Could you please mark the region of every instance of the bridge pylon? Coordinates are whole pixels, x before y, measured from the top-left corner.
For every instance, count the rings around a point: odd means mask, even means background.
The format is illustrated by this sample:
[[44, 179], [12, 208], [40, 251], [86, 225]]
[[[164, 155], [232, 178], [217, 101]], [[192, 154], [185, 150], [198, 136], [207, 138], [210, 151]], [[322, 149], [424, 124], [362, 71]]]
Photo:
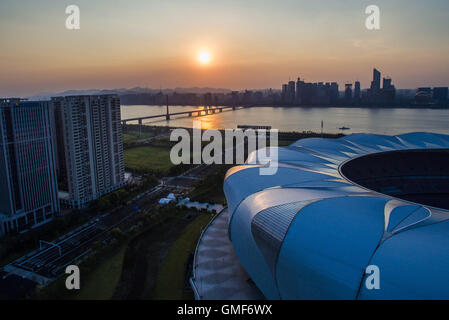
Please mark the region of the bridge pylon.
[[166, 120], [170, 120], [169, 105], [168, 95], [166, 95]]

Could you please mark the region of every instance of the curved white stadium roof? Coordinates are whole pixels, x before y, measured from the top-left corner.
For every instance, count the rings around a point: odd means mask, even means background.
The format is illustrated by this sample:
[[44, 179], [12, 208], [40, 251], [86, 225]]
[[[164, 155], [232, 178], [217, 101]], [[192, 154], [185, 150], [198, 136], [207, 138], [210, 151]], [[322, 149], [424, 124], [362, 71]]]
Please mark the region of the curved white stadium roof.
[[[368, 134], [355, 134], [337, 139], [312, 138], [299, 140], [288, 147], [278, 148], [278, 171], [274, 176], [259, 175], [259, 169], [262, 165], [242, 165], [230, 169], [223, 184], [230, 211], [229, 234], [237, 258], [257, 286], [267, 299], [449, 299], [449, 211], [405, 201], [361, 187], [341, 175], [341, 165], [352, 159], [365, 155], [398, 150], [449, 149], [449, 135], [425, 133], [412, 133], [397, 136], [388, 136]], [[368, 265], [378, 266], [380, 273], [380, 289], [369, 290], [365, 284], [367, 277], [365, 271]], [[251, 163], [257, 156], [253, 152], [247, 162]]]

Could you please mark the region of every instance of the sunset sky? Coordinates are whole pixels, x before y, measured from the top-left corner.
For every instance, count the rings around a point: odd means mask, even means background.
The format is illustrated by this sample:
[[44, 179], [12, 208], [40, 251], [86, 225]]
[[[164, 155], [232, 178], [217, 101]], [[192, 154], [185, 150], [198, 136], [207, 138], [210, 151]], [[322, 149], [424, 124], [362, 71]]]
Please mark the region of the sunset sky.
[[[2, 45], [0, 53], [0, 96], [23, 96], [46, 92], [53, 93], [71, 89], [106, 89], [135, 87], [164, 88], [201, 86], [236, 89], [280, 88], [281, 84], [300, 75], [308, 81], [338, 81], [342, 87], [345, 82], [361, 81], [363, 88], [368, 88], [374, 66], [390, 77], [398, 88], [449, 85], [449, 0], [416, 0], [331, 0], [325, 1], [285, 0], [117, 0], [72, 0], [68, 1], [2, 0], [0, 4], [0, 38]], [[365, 28], [365, 7], [373, 3], [381, 8], [381, 31], [370, 31]], [[81, 12], [81, 30], [67, 30], [65, 26], [65, 7], [72, 4], [78, 5]], [[198, 61], [200, 53], [204, 63]]]

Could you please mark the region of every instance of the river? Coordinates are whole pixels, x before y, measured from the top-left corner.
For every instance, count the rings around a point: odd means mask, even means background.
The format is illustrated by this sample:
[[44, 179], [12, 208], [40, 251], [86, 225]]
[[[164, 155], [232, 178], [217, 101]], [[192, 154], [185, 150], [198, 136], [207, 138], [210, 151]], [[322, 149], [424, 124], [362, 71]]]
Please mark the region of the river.
[[[201, 117], [190, 118], [185, 116], [178, 116], [168, 121], [164, 118], [144, 120], [144, 124], [161, 126], [182, 127], [192, 127], [192, 122], [200, 120], [203, 129], [233, 129], [240, 125], [253, 125], [270, 126], [281, 131], [308, 131], [321, 132], [321, 120], [324, 125], [324, 133], [335, 133], [342, 132], [346, 134], [359, 132], [383, 134], [397, 134], [409, 132], [432, 132], [449, 134], [449, 109], [426, 109], [404, 108], [393, 109], [379, 108], [349, 108], [297, 107], [293, 108], [277, 107], [254, 107], [251, 108], [233, 111], [229, 110], [219, 113]], [[122, 119], [162, 114], [166, 112], [166, 106], [130, 105], [120, 107]], [[170, 112], [179, 112], [200, 109], [193, 106], [170, 106]], [[350, 130], [340, 131], [340, 127], [348, 127]]]

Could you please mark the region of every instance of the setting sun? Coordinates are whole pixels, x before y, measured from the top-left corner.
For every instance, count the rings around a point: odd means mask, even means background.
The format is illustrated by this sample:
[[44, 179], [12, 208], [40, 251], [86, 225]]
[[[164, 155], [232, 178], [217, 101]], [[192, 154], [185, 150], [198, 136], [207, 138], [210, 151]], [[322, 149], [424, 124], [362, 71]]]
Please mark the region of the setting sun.
[[198, 57], [198, 61], [202, 64], [207, 64], [211, 61], [211, 57], [210, 53], [206, 51], [203, 51], [199, 53]]

